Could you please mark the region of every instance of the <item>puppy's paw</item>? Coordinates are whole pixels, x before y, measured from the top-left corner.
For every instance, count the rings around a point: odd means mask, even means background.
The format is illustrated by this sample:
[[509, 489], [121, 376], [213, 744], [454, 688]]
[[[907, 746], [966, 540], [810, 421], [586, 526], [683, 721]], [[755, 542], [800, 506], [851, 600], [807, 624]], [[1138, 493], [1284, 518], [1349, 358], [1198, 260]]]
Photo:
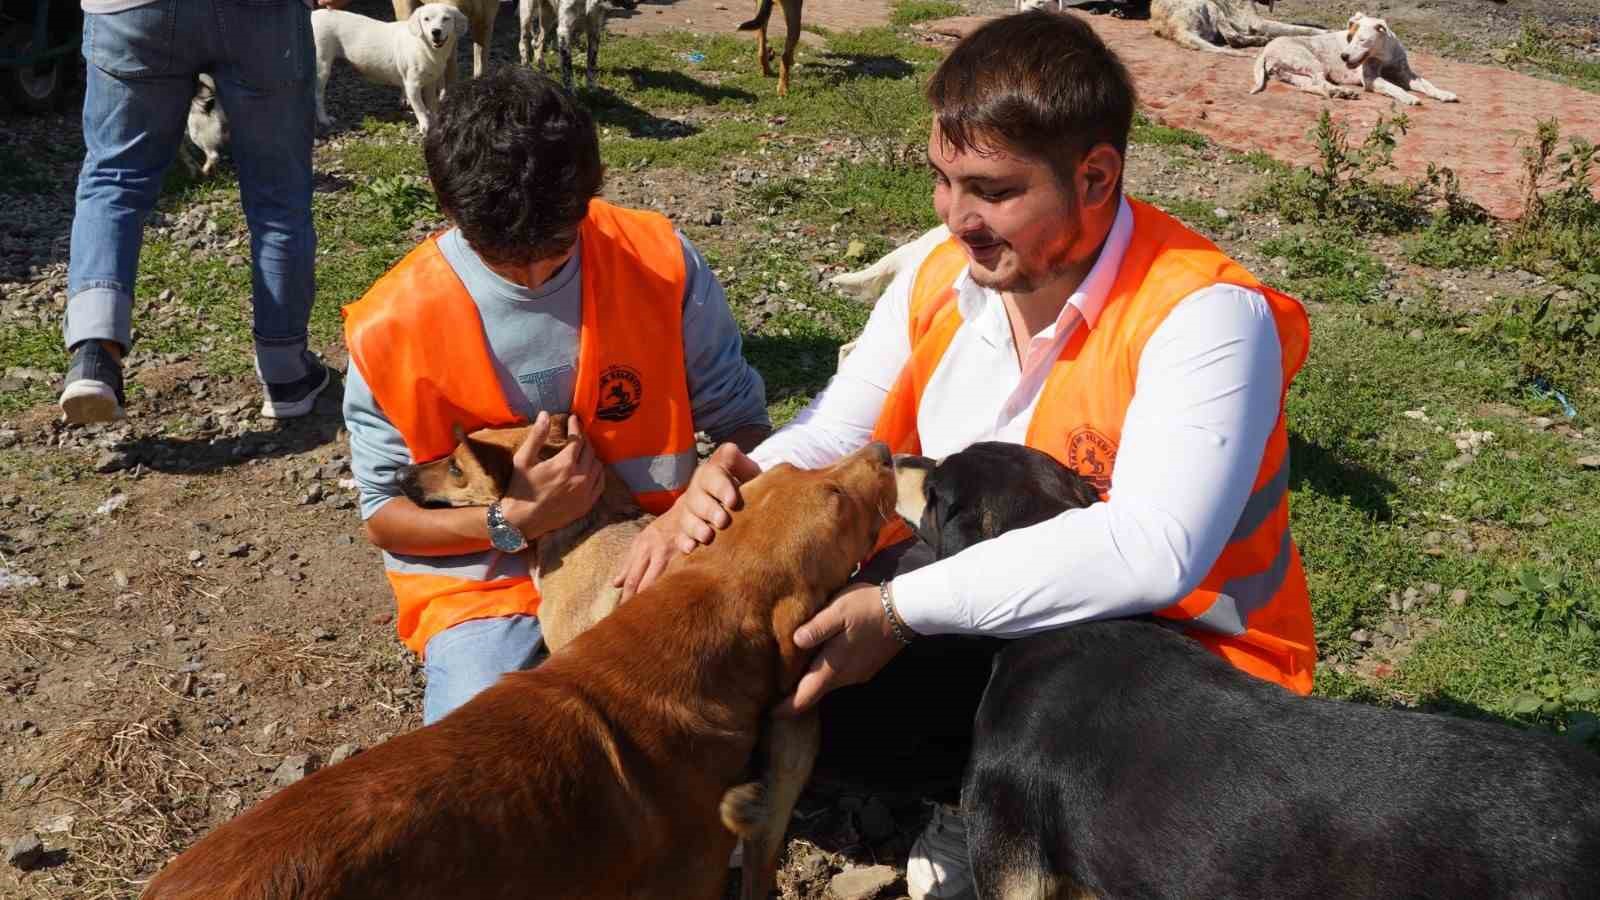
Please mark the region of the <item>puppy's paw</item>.
[[748, 782], [728, 789], [723, 796], [719, 810], [722, 822], [732, 833], [745, 838], [754, 836], [765, 824], [769, 815], [766, 793], [763, 785], [758, 782]]

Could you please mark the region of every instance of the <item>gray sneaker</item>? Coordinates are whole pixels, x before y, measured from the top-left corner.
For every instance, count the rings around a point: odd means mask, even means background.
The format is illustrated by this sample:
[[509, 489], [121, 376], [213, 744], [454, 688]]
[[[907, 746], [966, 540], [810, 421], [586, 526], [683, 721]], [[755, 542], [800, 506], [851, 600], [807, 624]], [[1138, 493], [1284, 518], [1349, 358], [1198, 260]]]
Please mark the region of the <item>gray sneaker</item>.
[[112, 421], [124, 417], [125, 400], [122, 367], [119, 361], [96, 340], [86, 340], [73, 347], [71, 363], [64, 379], [62, 392], [58, 402], [68, 423], [79, 425]]
[[328, 385], [331, 379], [330, 370], [309, 351], [305, 356], [307, 372], [301, 379], [284, 384], [264, 384], [266, 397], [260, 412], [261, 417], [276, 419], [285, 419], [305, 416], [313, 410], [320, 394]]

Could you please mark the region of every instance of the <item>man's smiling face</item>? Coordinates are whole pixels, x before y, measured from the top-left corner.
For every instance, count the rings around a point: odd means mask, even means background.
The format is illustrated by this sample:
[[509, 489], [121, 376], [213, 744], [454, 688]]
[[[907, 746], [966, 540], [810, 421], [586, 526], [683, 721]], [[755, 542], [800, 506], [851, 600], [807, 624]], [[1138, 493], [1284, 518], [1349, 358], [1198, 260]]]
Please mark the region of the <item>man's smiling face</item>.
[[934, 177], [934, 208], [969, 256], [971, 278], [979, 285], [999, 291], [1029, 292], [1053, 280], [1072, 265], [1068, 255], [1082, 230], [1075, 199], [1045, 161], [1020, 156], [999, 145], [973, 146], [962, 152], [943, 139], [938, 124], [933, 125], [926, 154]]

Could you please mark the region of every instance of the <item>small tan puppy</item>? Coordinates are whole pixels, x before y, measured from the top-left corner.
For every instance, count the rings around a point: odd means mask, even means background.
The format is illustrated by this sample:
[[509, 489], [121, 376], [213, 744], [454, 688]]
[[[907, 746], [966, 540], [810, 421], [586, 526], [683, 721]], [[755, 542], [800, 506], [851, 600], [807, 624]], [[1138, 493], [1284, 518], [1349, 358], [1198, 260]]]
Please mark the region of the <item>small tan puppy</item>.
[[[612, 586], [612, 580], [639, 532], [654, 519], [637, 505], [622, 479], [608, 469], [602, 495], [587, 515], [532, 542], [534, 578], [541, 597], [538, 616], [546, 645], [554, 653], [615, 609], [621, 600], [621, 589]], [[531, 426], [483, 429], [467, 434], [456, 428], [457, 448], [447, 457], [401, 469], [400, 486], [410, 499], [422, 506], [485, 506], [503, 497], [512, 469], [512, 458]], [[550, 416], [550, 432], [539, 458], [551, 458], [568, 443], [566, 413]]]
[[[488, 66], [489, 50], [500, 5], [499, 0], [430, 0], [458, 8], [466, 17], [469, 24], [469, 32], [473, 47], [473, 77], [481, 77]], [[418, 6], [422, 5], [421, 0], [392, 0], [396, 21], [406, 21]], [[447, 62], [445, 78], [446, 87], [455, 83], [458, 77], [458, 63], [453, 53]]]

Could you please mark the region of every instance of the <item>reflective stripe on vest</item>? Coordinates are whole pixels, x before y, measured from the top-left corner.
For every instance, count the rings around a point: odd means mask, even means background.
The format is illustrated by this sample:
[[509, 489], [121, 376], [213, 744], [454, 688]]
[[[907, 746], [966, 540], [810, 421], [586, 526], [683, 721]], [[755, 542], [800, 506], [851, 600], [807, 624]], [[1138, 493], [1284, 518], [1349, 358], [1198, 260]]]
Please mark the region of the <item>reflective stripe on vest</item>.
[[[1080, 327], [1067, 342], [1042, 386], [1026, 442], [1094, 481], [1104, 500], [1144, 344], [1174, 306], [1195, 291], [1219, 284], [1233, 284], [1260, 292], [1272, 309], [1282, 351], [1283, 380], [1278, 419], [1265, 448], [1252, 491], [1221, 554], [1195, 590], [1156, 614], [1183, 624], [1203, 644], [1243, 670], [1302, 693], [1310, 692], [1315, 659], [1314, 632], [1302, 566], [1288, 526], [1288, 441], [1282, 401], [1309, 348], [1309, 326], [1300, 303], [1260, 283], [1210, 243], [1159, 210], [1129, 198], [1135, 221], [1131, 240], [1095, 328]], [[912, 290], [909, 326], [912, 354], [886, 401], [873, 435], [897, 452], [920, 452], [916, 423], [922, 395], [962, 323], [953, 285], [968, 263], [960, 245], [951, 240], [932, 251], [919, 269]], [[908, 528], [886, 528], [879, 547], [910, 536]]]
[[[681, 339], [662, 339], [682, 334], [682, 311], [686, 277], [682, 246], [670, 222], [659, 214], [622, 209], [594, 199], [580, 228], [582, 293], [577, 372], [570, 412], [578, 417], [596, 451], [648, 512], [663, 513], [687, 484], [697, 461]], [[355, 303], [345, 307], [347, 347], [385, 414], [404, 439], [414, 462], [439, 458], [454, 449], [453, 425], [466, 430], [520, 424], [501, 386], [473, 299], [430, 239], [410, 253]], [[384, 555], [385, 569], [397, 599], [396, 629], [406, 644], [420, 655], [434, 633], [469, 619], [518, 613], [536, 614], [539, 598], [524, 554], [508, 555], [491, 552], [445, 557]]]

